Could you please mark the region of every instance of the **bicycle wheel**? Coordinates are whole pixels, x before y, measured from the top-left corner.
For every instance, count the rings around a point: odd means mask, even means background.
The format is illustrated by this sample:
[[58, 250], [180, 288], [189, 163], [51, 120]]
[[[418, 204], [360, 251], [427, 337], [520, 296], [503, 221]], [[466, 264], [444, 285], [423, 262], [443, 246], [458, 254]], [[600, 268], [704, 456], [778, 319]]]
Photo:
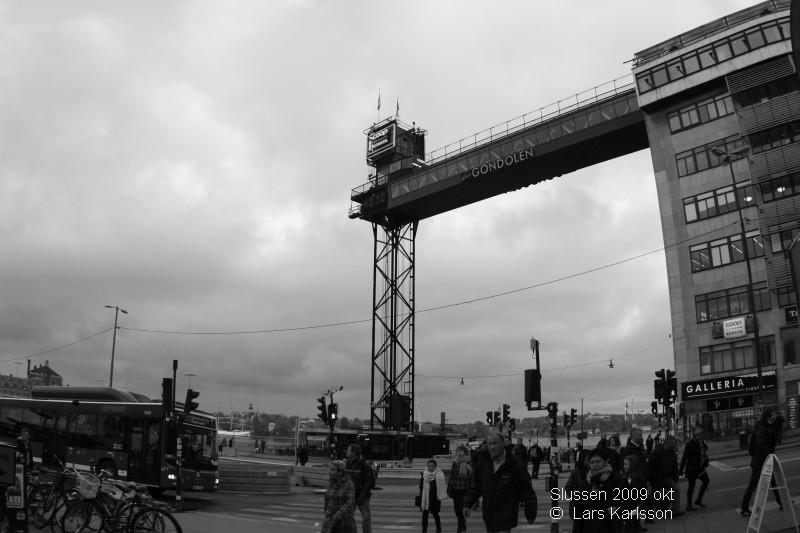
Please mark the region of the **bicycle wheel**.
[[33, 486], [29, 491], [26, 502], [27, 508], [27, 519], [29, 524], [35, 523], [34, 522], [37, 509], [41, 504], [44, 495], [42, 490], [37, 486]]
[[52, 490], [43, 495], [40, 504], [36, 509], [34, 519], [34, 524], [38, 529], [42, 529], [48, 525], [52, 518], [58, 503], [58, 494], [56, 490]]
[[182, 529], [176, 519], [168, 511], [157, 508], [150, 508], [141, 511], [135, 515], [131, 523], [130, 532], [133, 533], [182, 533]]
[[99, 505], [92, 500], [80, 500], [72, 503], [67, 507], [60, 521], [59, 526], [63, 533], [75, 533], [82, 532], [95, 533], [101, 531], [104, 525], [103, 512]]
[[[126, 501], [121, 503], [115, 510], [112, 516], [111, 524], [113, 525], [113, 530], [108, 533], [127, 533], [130, 529], [130, 525], [134, 516], [146, 507], [140, 503], [133, 501]], [[109, 525], [107, 522], [107, 528]]]
[[58, 495], [55, 509], [49, 522], [50, 528], [52, 533], [63, 533], [63, 529], [62, 527], [64, 515], [70, 506], [79, 501], [79, 496], [77, 492], [70, 490], [71, 491], [63, 492]]

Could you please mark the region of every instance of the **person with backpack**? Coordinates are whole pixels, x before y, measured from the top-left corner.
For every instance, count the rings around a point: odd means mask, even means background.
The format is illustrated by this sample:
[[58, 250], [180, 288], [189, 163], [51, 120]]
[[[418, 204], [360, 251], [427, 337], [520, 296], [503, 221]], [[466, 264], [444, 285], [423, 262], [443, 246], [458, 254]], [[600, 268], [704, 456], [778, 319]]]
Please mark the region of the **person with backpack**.
[[[775, 435], [774, 428], [775, 414], [772, 409], [765, 409], [749, 442], [748, 451], [752, 458], [750, 463], [751, 471], [750, 481], [743, 496], [741, 505], [737, 512], [740, 516], [748, 517], [752, 514], [749, 508], [751, 498], [757, 487], [763, 466], [768, 456], [775, 453]], [[783, 510], [782, 502], [777, 489], [773, 491], [777, 502], [781, 510]], [[775, 487], [775, 481], [772, 477], [771, 486]]]

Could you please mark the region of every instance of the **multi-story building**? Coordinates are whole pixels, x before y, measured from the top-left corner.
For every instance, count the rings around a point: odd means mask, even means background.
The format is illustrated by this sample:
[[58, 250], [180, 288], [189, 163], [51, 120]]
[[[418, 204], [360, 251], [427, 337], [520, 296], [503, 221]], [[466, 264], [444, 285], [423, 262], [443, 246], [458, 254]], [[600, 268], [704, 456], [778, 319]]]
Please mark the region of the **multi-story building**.
[[798, 425], [797, 403], [800, 374], [796, 294], [786, 251], [800, 232], [800, 86], [792, 54], [789, 0], [762, 2], [642, 51], [635, 55], [634, 70], [639, 104], [644, 113], [657, 186], [671, 300], [673, 348], [680, 395], [690, 423], [707, 425], [715, 437], [733, 436], [750, 426], [760, 404], [782, 410], [791, 428]]
[[43, 385], [46, 386], [63, 386], [63, 378], [57, 373], [49, 367], [49, 361], [46, 361], [44, 365], [30, 367], [30, 360], [25, 377], [16, 377], [13, 375], [6, 376], [0, 375], [0, 397], [30, 397], [30, 392], [33, 386]]

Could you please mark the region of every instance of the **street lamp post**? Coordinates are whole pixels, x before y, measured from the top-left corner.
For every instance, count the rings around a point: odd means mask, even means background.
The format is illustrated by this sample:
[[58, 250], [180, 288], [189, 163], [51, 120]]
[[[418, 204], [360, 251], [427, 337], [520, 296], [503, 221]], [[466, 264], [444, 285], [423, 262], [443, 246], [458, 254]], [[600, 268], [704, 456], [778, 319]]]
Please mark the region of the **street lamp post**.
[[727, 164], [730, 173], [739, 221], [740, 229], [740, 236], [746, 268], [748, 285], [747, 290], [748, 308], [753, 317], [753, 338], [757, 377], [757, 393], [758, 407], [763, 409], [763, 377], [760, 347], [759, 327], [753, 291], [753, 280], [750, 262], [749, 246], [746, 239], [745, 222], [736, 192], [736, 181], [732, 161], [733, 156], [746, 153], [750, 150], [750, 146], [743, 146], [732, 150], [726, 151], [719, 147], [715, 147], [710, 150], [723, 162]]
[[192, 373], [184, 373], [183, 375], [189, 378], [187, 389], [191, 389], [191, 381], [192, 377], [196, 377], [196, 374]]
[[116, 334], [118, 327], [118, 316], [120, 311], [125, 314], [128, 314], [127, 311], [117, 306], [106, 305], [105, 308], [115, 309], [115, 318], [114, 331], [112, 339], [111, 369], [110, 370], [109, 387], [113, 387], [114, 358], [115, 354], [115, 348]]

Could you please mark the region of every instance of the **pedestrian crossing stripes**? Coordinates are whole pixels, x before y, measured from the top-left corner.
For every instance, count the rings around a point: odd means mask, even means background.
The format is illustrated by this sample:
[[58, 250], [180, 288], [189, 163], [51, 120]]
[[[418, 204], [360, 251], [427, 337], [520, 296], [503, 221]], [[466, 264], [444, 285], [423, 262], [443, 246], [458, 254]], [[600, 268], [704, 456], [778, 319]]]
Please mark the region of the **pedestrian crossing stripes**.
[[[304, 531], [316, 532], [323, 519], [322, 507], [324, 502], [319, 495], [309, 495], [302, 501], [271, 501], [263, 506], [255, 506], [238, 509], [237, 511], [218, 514], [258, 520], [278, 524], [302, 526]], [[421, 527], [421, 514], [419, 509], [413, 506], [413, 492], [402, 495], [398, 492], [382, 494], [378, 492], [373, 495], [371, 501], [372, 529], [378, 531], [419, 531]], [[528, 525], [525, 521], [524, 514], [520, 513], [519, 521], [520, 525], [514, 530], [531, 531], [539, 531], [550, 530], [550, 517], [540, 501], [539, 516], [534, 524]], [[451, 500], [444, 500], [440, 515], [443, 531], [455, 531], [458, 526]], [[469, 530], [481, 531], [485, 529], [478, 510], [468, 520]], [[356, 510], [355, 518], [360, 532], [361, 526], [361, 514]], [[435, 529], [432, 516], [429, 520], [429, 530]]]

